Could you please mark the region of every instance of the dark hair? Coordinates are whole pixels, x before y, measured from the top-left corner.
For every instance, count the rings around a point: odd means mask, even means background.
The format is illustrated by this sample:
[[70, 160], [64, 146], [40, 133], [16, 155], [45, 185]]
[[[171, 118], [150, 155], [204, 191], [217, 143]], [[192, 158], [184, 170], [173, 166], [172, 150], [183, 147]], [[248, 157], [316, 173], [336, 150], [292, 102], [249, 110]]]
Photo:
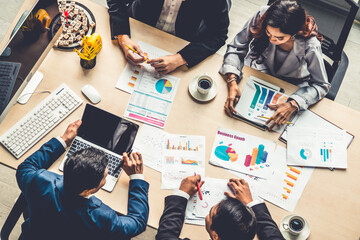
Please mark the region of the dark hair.
[[86, 149], [80, 150], [72, 154], [66, 161], [64, 167], [64, 188], [65, 192], [72, 194], [79, 194], [85, 190], [92, 189], [98, 187], [100, 183], [104, 176], [104, 173], [108, 163], [108, 159], [103, 151], [93, 148], [88, 148]]
[[268, 47], [269, 43], [269, 38], [266, 33], [266, 28], [268, 25], [275, 28], [279, 28], [281, 32], [286, 34], [295, 35], [298, 37], [309, 38], [313, 36], [316, 36], [320, 42], [324, 39], [318, 32], [318, 29], [314, 19], [312, 16], [308, 15], [304, 9], [297, 1], [292, 0], [278, 0], [273, 3], [270, 6], [264, 14], [260, 18], [257, 24], [251, 27], [251, 32], [254, 39], [251, 44], [252, 52], [251, 56], [255, 58], [259, 57], [264, 50]]
[[212, 223], [210, 228], [216, 232], [221, 240], [229, 240], [236, 239], [247, 240], [253, 239], [256, 233], [256, 219], [255, 215], [251, 209], [238, 200], [233, 198], [227, 198], [219, 203], [215, 213], [212, 218]]

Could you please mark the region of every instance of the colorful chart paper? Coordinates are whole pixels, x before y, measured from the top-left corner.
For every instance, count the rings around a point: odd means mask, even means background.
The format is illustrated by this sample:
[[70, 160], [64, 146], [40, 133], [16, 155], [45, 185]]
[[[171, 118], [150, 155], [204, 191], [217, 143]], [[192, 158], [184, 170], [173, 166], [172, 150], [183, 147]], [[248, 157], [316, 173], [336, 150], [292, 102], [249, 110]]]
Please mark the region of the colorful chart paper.
[[[259, 117], [260, 116], [270, 117], [276, 112], [268, 107], [268, 103], [273, 105], [282, 103], [287, 102], [288, 96], [270, 87], [258, 82], [263, 81], [252, 76], [250, 76], [247, 80], [245, 85], [240, 99], [238, 103], [235, 107], [235, 109], [238, 115], [251, 121], [260, 124], [264, 126], [267, 119]], [[278, 131], [282, 131], [282, 127], [281, 129], [274, 129]]]
[[333, 130], [314, 128], [287, 128], [287, 135], [288, 139], [287, 144], [288, 148], [287, 155], [287, 162], [289, 165], [308, 166], [340, 168], [347, 168], [347, 147], [346, 132], [342, 130]]
[[259, 193], [260, 197], [273, 203], [286, 210], [293, 212], [312, 174], [314, 168], [305, 167], [289, 166], [286, 165], [286, 149], [282, 147], [278, 146], [275, 155], [277, 159], [276, 167], [272, 175], [266, 180], [262, 181], [258, 181], [257, 189]]
[[[154, 68], [150, 64], [144, 63], [137, 65], [138, 66], [128, 63], [119, 78], [116, 84], [116, 88], [122, 90], [131, 94], [135, 88], [135, 85], [139, 82], [141, 82], [145, 71], [149, 77], [149, 74], [153, 79], [161, 81], [162, 80], [167, 81], [166, 75], [162, 76], [156, 72]], [[172, 54], [161, 49], [146, 43], [139, 41], [138, 43], [140, 47], [144, 53], [144, 55], [151, 59], [156, 58], [167, 55], [171, 55]], [[157, 92], [161, 94], [165, 94], [171, 92], [172, 86], [168, 86], [173, 84], [171, 82], [167, 82], [166, 88]], [[161, 87], [161, 83], [159, 83], [159, 87]], [[163, 87], [165, 83], [164, 82]]]
[[272, 172], [272, 157], [275, 147], [275, 143], [264, 139], [227, 129], [219, 127], [217, 131], [210, 159], [211, 164], [247, 174], [249, 174], [260, 177], [265, 178]]
[[170, 81], [166, 79], [161, 79], [157, 81], [155, 85], [156, 91], [161, 94], [167, 94], [171, 92], [173, 87], [172, 88], [172, 84], [171, 81]]
[[195, 173], [200, 174], [203, 178], [205, 174], [205, 136], [200, 136], [178, 135], [169, 134], [164, 138], [163, 143], [162, 170], [162, 183], [161, 185], [162, 189], [177, 189], [180, 185], [182, 179], [191, 176]]

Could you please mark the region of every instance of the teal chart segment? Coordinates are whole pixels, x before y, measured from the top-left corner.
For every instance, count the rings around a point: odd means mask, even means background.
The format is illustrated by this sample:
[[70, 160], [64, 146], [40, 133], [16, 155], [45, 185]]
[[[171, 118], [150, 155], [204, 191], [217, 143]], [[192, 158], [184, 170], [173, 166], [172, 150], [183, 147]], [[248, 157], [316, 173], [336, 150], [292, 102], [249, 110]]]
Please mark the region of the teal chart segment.
[[158, 80], [155, 84], [155, 88], [158, 93], [163, 94], [167, 94], [171, 92], [173, 88], [172, 84], [169, 80], [165, 79], [162, 79]]

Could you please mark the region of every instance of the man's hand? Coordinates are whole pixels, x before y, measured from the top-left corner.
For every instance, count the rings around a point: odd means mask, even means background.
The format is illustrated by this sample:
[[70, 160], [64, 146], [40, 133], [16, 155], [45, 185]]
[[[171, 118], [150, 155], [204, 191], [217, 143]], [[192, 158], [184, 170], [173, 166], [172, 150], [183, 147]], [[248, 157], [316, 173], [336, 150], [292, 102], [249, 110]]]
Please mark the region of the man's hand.
[[127, 153], [123, 153], [123, 160], [124, 162], [123, 169], [128, 176], [135, 174], [143, 174], [143, 164], [142, 155], [138, 152], [134, 153], [131, 153], [129, 158], [128, 154], [127, 156]]
[[199, 175], [195, 175], [197, 176], [190, 176], [186, 178], [185, 177], [182, 181], [179, 189], [185, 192], [191, 196], [193, 196], [198, 191], [197, 184], [195, 184], [199, 181], [200, 182], [199, 184], [200, 188], [204, 183], [204, 181], [201, 181], [201, 176]]
[[178, 52], [177, 54], [173, 55], [164, 56], [162, 57], [149, 60], [148, 63], [151, 64], [152, 68], [153, 66], [157, 72], [161, 74], [166, 74], [173, 71], [177, 68], [181, 66], [186, 64], [186, 62], [183, 58]]
[[229, 180], [228, 184], [229, 188], [233, 191], [231, 192], [233, 193], [225, 192], [225, 195], [229, 197], [238, 199], [239, 200], [246, 205], [251, 202], [253, 201], [250, 189], [248, 183], [243, 179], [235, 179], [233, 178]]
[[271, 118], [266, 121], [266, 125], [273, 121], [272, 125], [270, 126], [269, 131], [271, 131], [274, 126], [277, 125], [282, 125], [286, 123], [294, 112], [298, 109], [297, 108], [291, 105], [290, 102], [286, 102], [286, 103], [275, 104], [275, 105], [268, 104], [268, 106], [271, 110], [275, 110], [275, 112]]
[[82, 122], [80, 119], [69, 125], [64, 133], [61, 137], [65, 142], [68, 145], [66, 146], [70, 146], [71, 143], [77, 134], [78, 129], [82, 123]]
[[[137, 65], [145, 61], [145, 57], [144, 54], [138, 44], [137, 44], [130, 39], [128, 35], [119, 35], [118, 38], [118, 42], [121, 48], [124, 53], [126, 60], [135, 65]], [[131, 47], [136, 50], [139, 54], [139, 55], [135, 53], [131, 50], [125, 46], [125, 44]]]
[[228, 96], [224, 106], [224, 108], [228, 116], [232, 116], [232, 112], [236, 112], [234, 107], [238, 102], [240, 98], [241, 94], [241, 93], [236, 81], [233, 81], [228, 84]]

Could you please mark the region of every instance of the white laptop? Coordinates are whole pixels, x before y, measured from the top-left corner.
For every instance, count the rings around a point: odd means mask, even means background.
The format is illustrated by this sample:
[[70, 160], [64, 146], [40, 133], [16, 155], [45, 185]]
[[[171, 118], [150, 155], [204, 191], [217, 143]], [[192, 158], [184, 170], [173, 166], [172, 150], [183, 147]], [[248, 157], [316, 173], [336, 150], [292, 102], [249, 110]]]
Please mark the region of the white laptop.
[[134, 123], [105, 111], [89, 104], [87, 104], [82, 117], [82, 124], [78, 130], [78, 133], [66, 154], [59, 168], [62, 172], [66, 160], [70, 155], [79, 150], [86, 148], [93, 147], [102, 150], [106, 155], [109, 161], [108, 166], [108, 174], [106, 179], [106, 183], [102, 188], [107, 191], [111, 192], [113, 189], [117, 181], [122, 170], [122, 168], [117, 168], [121, 161], [123, 152], [129, 152], [132, 148], [139, 126]]

